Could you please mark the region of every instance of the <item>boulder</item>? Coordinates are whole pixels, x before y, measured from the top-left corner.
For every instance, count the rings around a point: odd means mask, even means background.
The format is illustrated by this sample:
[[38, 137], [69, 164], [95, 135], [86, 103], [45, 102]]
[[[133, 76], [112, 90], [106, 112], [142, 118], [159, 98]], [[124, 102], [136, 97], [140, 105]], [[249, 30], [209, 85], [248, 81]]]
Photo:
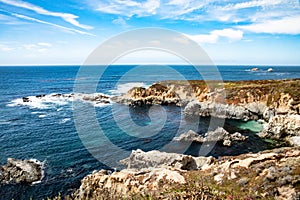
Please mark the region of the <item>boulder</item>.
[[177, 169], [188, 170], [193, 170], [197, 169], [197, 166], [195, 161], [193, 157], [191, 156], [173, 153], [160, 152], [160, 151], [155, 150], [147, 152], [141, 151], [143, 150], [137, 149], [139, 150], [133, 150], [130, 156], [130, 157], [127, 158], [120, 161], [121, 164], [126, 165], [128, 169], [138, 169], [151, 168], [172, 167]]
[[270, 138], [279, 139], [288, 137], [293, 136], [300, 136], [300, 115], [277, 115], [272, 117], [271, 117], [268, 123], [264, 128], [259, 134], [260, 137], [266, 138]]
[[226, 146], [231, 146], [233, 142], [238, 141], [243, 141], [247, 139], [249, 137], [242, 135], [243, 134], [237, 132], [232, 134], [231, 134], [224, 129], [225, 128], [219, 127], [216, 130], [207, 132], [204, 137], [204, 142], [223, 142], [223, 145]]
[[40, 181], [42, 177], [42, 164], [40, 161], [32, 159], [30, 160], [19, 160], [11, 158], [7, 158], [7, 164], [1, 167], [0, 168], [0, 183], [9, 184], [14, 184], [19, 183], [30, 184], [37, 181]]
[[233, 142], [238, 141], [243, 141], [247, 139], [248, 137], [243, 135], [240, 133], [236, 132], [232, 134], [231, 134], [221, 127], [218, 127], [216, 130], [207, 132], [204, 136], [204, 137], [201, 136], [195, 132], [191, 130], [187, 132], [182, 134], [178, 137], [176, 137], [173, 139], [174, 141], [183, 142], [196, 142], [200, 143], [209, 142], [222, 142], [224, 146], [231, 146]]
[[184, 133], [177, 137], [174, 137], [173, 139], [174, 141], [185, 142], [194, 142], [203, 143], [204, 139], [203, 137], [202, 137], [197, 133], [192, 130], [187, 131], [189, 132]]
[[126, 165], [128, 169], [136, 169], [140, 170], [142, 169], [165, 168], [169, 168], [183, 170], [193, 170], [200, 169], [205, 166], [209, 165], [215, 160], [211, 157], [195, 157], [187, 155], [172, 153], [161, 152], [156, 150], [154, 150], [147, 152], [137, 149], [139, 150], [133, 150], [130, 156], [130, 157], [127, 158], [120, 161], [121, 164]]

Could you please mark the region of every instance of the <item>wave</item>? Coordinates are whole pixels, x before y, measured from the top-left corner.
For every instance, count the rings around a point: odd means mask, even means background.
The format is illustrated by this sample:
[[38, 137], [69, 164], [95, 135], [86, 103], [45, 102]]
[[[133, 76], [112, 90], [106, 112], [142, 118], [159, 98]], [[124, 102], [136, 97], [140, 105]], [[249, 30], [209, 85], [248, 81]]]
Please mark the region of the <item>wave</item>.
[[42, 162], [36, 159], [29, 159], [29, 161], [33, 162], [40, 166], [41, 168], [41, 176], [40, 180], [36, 181], [30, 184], [33, 185], [38, 184], [42, 182], [42, 181], [45, 176], [45, 170], [46, 160], [42, 161]]
[[71, 120], [71, 118], [65, 118], [61, 120], [60, 119], [59, 124], [63, 124]]
[[[57, 108], [57, 112], [62, 110], [62, 106], [70, 105], [73, 101], [82, 101], [93, 104], [95, 106], [102, 106], [111, 104], [110, 96], [100, 93], [86, 94], [78, 93], [74, 94], [74, 93], [67, 94], [51, 93], [53, 94], [30, 96], [24, 97], [12, 100], [7, 106], [11, 107], [20, 106], [26, 106], [32, 109], [46, 109]], [[34, 112], [31, 114], [39, 114], [38, 112]], [[44, 117], [42, 116], [40, 115], [40, 117]]]

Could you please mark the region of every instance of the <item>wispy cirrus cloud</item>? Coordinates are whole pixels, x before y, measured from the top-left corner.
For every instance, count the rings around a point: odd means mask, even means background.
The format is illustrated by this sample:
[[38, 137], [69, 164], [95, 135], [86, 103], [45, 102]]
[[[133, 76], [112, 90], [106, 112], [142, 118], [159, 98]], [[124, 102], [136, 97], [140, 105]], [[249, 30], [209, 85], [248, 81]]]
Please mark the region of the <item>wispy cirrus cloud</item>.
[[56, 12], [49, 11], [41, 7], [27, 2], [16, 0], [0, 0], [0, 2], [13, 6], [22, 8], [30, 10], [42, 15], [52, 16], [55, 17], [59, 17], [65, 21], [77, 27], [89, 30], [94, 28], [91, 26], [80, 24], [77, 20], [79, 17], [73, 14], [68, 13]]
[[95, 36], [96, 35], [87, 32], [71, 28], [65, 27], [60, 25], [45, 21], [34, 18], [27, 16], [19, 14], [13, 13], [11, 13], [11, 15], [16, 17], [22, 19], [35, 22], [48, 25], [58, 28], [71, 32], [80, 34], [85, 35]]
[[132, 0], [127, 1], [123, 0], [87, 0], [93, 2], [93, 7], [94, 9], [103, 13], [114, 14], [121, 16], [131, 17], [136, 16], [136, 17], [155, 16], [161, 19], [179, 20], [196, 22], [213, 21], [223, 23], [225, 22], [233, 25], [237, 23], [247, 23], [262, 22], [268, 20], [277, 20], [280, 18], [297, 16], [300, 12], [299, 0], [247, 0], [249, 1], [241, 0], [229, 0], [225, 1], [221, 0], [207, 0], [203, 1], [195, 0], [146, 0], [142, 1]]
[[157, 14], [157, 10], [160, 6], [160, 0], [149, 0], [142, 2], [135, 1], [131, 0], [125, 1], [127, 0], [113, 0], [111, 1], [106, 0], [102, 1], [97, 1], [97, 3], [96, 10], [104, 13], [115, 14], [126, 16], [130, 17], [134, 15], [141, 16], [146, 16], [153, 15]]

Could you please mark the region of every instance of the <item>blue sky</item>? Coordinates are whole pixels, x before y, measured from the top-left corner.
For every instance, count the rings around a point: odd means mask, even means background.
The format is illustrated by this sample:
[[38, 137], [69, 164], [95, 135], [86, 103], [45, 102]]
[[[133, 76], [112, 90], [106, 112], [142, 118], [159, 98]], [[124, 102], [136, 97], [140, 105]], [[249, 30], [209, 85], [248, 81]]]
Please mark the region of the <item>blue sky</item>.
[[[0, 65], [78, 64], [82, 64], [89, 54], [100, 44], [111, 37], [125, 31], [146, 27], [157, 27], [171, 29], [182, 33], [199, 43], [216, 64], [274, 65], [300, 65], [300, 5], [298, 0], [200, 0], [110, 0], [23, 0], [0, 0]], [[121, 60], [125, 63], [135, 62], [134, 55], [127, 59]], [[171, 57], [164, 62], [174, 63], [178, 62]], [[153, 57], [158, 56], [154, 52]]]

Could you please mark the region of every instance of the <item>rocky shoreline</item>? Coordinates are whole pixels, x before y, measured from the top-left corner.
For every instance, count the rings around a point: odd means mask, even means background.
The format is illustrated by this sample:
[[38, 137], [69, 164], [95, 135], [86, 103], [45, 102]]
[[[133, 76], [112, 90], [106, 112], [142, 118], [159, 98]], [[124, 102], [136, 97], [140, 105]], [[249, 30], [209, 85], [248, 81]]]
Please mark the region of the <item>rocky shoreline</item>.
[[3, 184], [30, 184], [41, 181], [41, 180], [43, 176], [43, 166], [42, 162], [39, 161], [34, 159], [26, 160], [21, 160], [10, 158], [7, 159], [7, 164], [3, 166], [0, 166], [0, 185]]
[[292, 79], [290, 80], [264, 80], [242, 81], [227, 81], [223, 82], [213, 81], [208, 82], [202, 81], [163, 81], [152, 85], [148, 88], [134, 87], [125, 94], [111, 98], [112, 101], [132, 106], [163, 105], [175, 105], [183, 107], [183, 114], [187, 116], [214, 117], [228, 119], [233, 119], [246, 121], [251, 120], [263, 120], [267, 124], [264, 128], [259, 137], [267, 138], [280, 139], [284, 138], [294, 144], [298, 144], [300, 133], [300, 79]]
[[[134, 87], [126, 94], [111, 98], [112, 101], [132, 106], [165, 105], [175, 105], [183, 107], [183, 113], [187, 116], [215, 117], [227, 119], [248, 120], [263, 120], [265, 124], [264, 128], [258, 135], [262, 138], [287, 140], [293, 147], [277, 148], [256, 153], [250, 153], [234, 156], [226, 156], [217, 158], [209, 157], [196, 157], [173, 153], [168, 153], [156, 151], [144, 152], [140, 150], [133, 151], [129, 157], [120, 162], [128, 167], [120, 172], [109, 173], [104, 170], [99, 171], [85, 177], [82, 181], [80, 188], [66, 199], [258, 199], [300, 199], [300, 79], [291, 80], [275, 80], [224, 82], [211, 82], [209, 88], [204, 81], [165, 81], [154, 84], [148, 88]], [[173, 139], [179, 142], [220, 142], [225, 146], [230, 146], [233, 142], [244, 141], [248, 137], [238, 133], [231, 134], [219, 126], [216, 130], [208, 132], [203, 136], [191, 131]]]

